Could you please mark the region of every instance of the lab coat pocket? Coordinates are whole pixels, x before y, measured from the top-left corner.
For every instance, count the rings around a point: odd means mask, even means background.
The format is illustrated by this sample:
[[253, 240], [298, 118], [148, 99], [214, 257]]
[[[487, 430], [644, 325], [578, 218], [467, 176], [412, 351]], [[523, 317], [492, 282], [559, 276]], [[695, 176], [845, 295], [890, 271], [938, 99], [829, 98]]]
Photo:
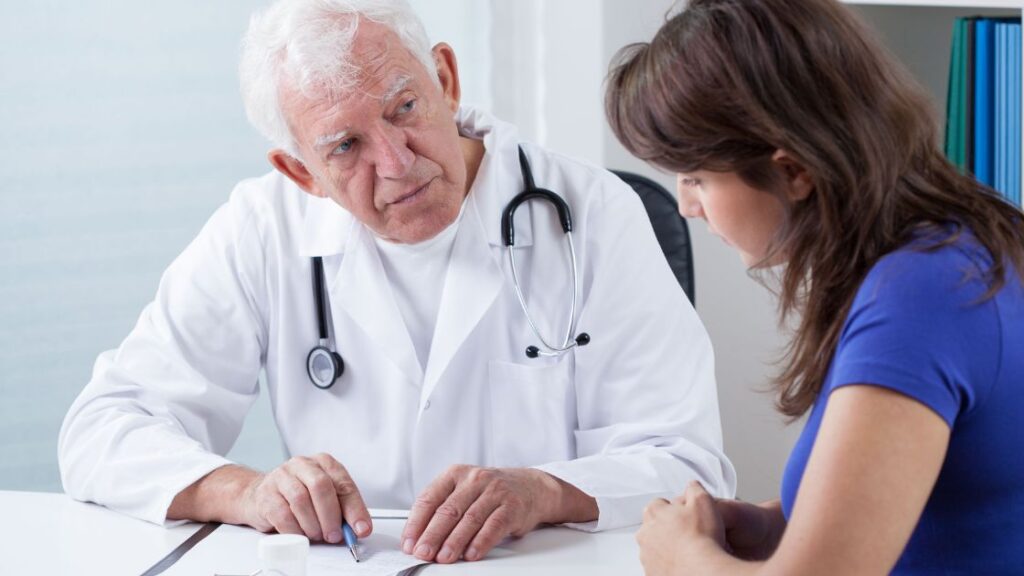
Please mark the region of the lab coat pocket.
[[574, 432], [576, 427], [575, 400], [569, 375], [569, 363], [564, 361], [556, 364], [537, 366], [530, 366], [493, 360], [489, 365], [489, 383], [491, 418], [491, 451], [489, 459], [493, 465], [503, 467], [518, 467], [531, 466], [574, 458]]

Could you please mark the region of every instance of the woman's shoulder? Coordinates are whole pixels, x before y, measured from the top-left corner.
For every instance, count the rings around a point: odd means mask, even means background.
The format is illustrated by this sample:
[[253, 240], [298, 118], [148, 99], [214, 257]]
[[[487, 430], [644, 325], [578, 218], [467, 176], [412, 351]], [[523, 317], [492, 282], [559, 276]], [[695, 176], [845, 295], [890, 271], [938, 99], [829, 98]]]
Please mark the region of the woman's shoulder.
[[992, 259], [988, 252], [968, 229], [956, 231], [921, 231], [901, 246], [879, 259], [869, 271], [858, 294], [858, 300], [875, 299], [884, 293], [895, 297], [903, 296], [918, 299], [931, 296], [975, 301], [987, 292]]

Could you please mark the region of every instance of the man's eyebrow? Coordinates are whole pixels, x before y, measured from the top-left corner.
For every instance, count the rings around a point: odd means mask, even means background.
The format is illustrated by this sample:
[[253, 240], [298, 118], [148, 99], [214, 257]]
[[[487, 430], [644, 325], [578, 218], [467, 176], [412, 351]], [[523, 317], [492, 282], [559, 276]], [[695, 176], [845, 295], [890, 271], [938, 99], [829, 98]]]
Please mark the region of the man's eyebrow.
[[380, 98], [380, 102], [383, 104], [387, 104], [389, 102], [405, 89], [413, 79], [410, 75], [401, 75], [392, 84], [390, 88], [384, 92]]
[[[385, 105], [406, 89], [413, 79], [411, 75], [402, 75], [395, 79], [391, 86], [380, 97], [380, 102]], [[349, 130], [344, 130], [336, 133], [323, 135], [316, 138], [313, 148], [318, 149], [328, 145], [337, 143], [347, 138], [349, 134]]]
[[333, 134], [321, 135], [315, 141], [314, 148], [320, 148], [330, 144], [334, 144], [343, 140], [348, 136], [349, 132], [347, 129]]

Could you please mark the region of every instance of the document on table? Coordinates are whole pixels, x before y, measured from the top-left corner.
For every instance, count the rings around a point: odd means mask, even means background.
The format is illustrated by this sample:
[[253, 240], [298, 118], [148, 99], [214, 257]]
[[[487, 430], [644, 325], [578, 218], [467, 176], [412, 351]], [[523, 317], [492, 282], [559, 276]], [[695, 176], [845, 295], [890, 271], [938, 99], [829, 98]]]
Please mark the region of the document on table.
[[393, 509], [369, 508], [368, 510], [372, 519], [408, 519], [410, 514], [410, 510], [404, 509]]
[[361, 562], [356, 563], [345, 544], [311, 544], [307, 565], [308, 576], [390, 576], [401, 575], [424, 562], [401, 551], [399, 539], [392, 535], [376, 533], [359, 541]]

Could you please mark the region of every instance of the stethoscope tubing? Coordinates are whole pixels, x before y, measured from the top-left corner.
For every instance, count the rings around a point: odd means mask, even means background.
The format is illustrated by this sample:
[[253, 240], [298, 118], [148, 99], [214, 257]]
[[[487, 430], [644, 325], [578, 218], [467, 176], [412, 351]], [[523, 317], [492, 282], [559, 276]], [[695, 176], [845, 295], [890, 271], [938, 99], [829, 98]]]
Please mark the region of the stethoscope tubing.
[[528, 322], [534, 334], [546, 350], [538, 350], [536, 355], [548, 357], [559, 355], [579, 345], [574, 339], [578, 289], [578, 273], [577, 260], [571, 230], [565, 233], [568, 242], [573, 276], [573, 286], [570, 315], [563, 343], [559, 346], [553, 345], [544, 338], [531, 316], [521, 289], [514, 253], [514, 248], [511, 244], [507, 248], [508, 258], [512, 274], [513, 284], [519, 303]]
[[[571, 209], [562, 197], [552, 191], [536, 187], [529, 161], [521, 145], [518, 152], [525, 190], [514, 197], [502, 212], [502, 240], [507, 250], [514, 288], [520, 305], [532, 331], [545, 350], [532, 346], [527, 347], [526, 354], [529, 358], [558, 356], [576, 347], [590, 343], [590, 336], [584, 332], [573, 338], [576, 328], [576, 313], [579, 290], [579, 276], [577, 259], [572, 234], [573, 227]], [[559, 222], [567, 240], [570, 255], [573, 285], [570, 313], [567, 323], [566, 335], [561, 345], [552, 345], [541, 334], [529, 311], [522, 292], [514, 254], [515, 236], [514, 219], [515, 211], [523, 204], [535, 199], [548, 201], [556, 210]]]

